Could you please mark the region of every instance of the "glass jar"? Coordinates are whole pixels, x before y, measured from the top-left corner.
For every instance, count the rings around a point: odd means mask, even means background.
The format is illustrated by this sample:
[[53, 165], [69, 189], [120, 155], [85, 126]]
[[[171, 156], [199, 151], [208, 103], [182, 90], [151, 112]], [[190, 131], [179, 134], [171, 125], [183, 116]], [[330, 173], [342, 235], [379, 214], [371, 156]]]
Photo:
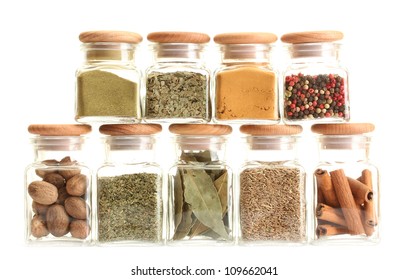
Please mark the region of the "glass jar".
[[221, 125], [197, 124], [174, 124], [169, 127], [170, 132], [175, 133], [176, 148], [178, 160], [174, 166], [169, 170], [168, 218], [167, 240], [169, 244], [176, 244], [193, 243], [200, 244], [204, 243], [223, 244], [233, 243], [232, 220], [232, 171], [224, 162], [226, 135], [230, 134], [232, 130], [231, 126]]
[[289, 33], [282, 36], [281, 41], [288, 44], [287, 49], [291, 58], [291, 64], [284, 72], [283, 98], [282, 102], [283, 106], [283, 120], [287, 123], [292, 123], [300, 121], [311, 120], [323, 122], [342, 122], [349, 121], [350, 117], [350, 108], [348, 86], [348, 71], [340, 63], [339, 55], [340, 44], [335, 41], [343, 39], [343, 34], [338, 31], [317, 31], [313, 32], [305, 32]]
[[84, 62], [79, 68], [76, 73], [76, 112], [75, 119], [79, 122], [85, 123], [94, 122], [107, 122], [111, 123], [134, 122], [138, 122], [141, 120], [140, 97], [141, 71], [137, 69], [134, 63], [135, 50], [138, 43], [142, 42], [142, 37], [138, 34], [130, 32], [118, 31], [91, 31], [81, 33], [79, 39], [83, 43], [81, 48], [84, 54]]
[[209, 94], [210, 72], [206, 67], [202, 58], [206, 43], [211, 39], [207, 34], [188, 32], [155, 32], [148, 34], [147, 39], [152, 42], [151, 48], [154, 55], [154, 64], [146, 70], [146, 76], [145, 120], [149, 122], [163, 122], [204, 123], [209, 121], [211, 116], [211, 110]]
[[145, 245], [152, 244], [159, 244], [163, 242], [163, 213], [162, 190], [162, 171], [159, 165], [154, 162], [155, 140], [154, 134], [159, 133], [162, 128], [157, 124], [118, 124], [114, 125], [104, 125], [100, 127], [100, 133], [105, 134], [106, 156], [106, 163], [98, 169], [97, 178], [96, 226], [97, 242], [102, 245], [123, 244]]
[[304, 168], [298, 163], [296, 155], [297, 135], [303, 131], [301, 126], [244, 125], [240, 127], [241, 132], [247, 134], [248, 154], [247, 160], [241, 169], [239, 176], [238, 211], [237, 216], [239, 221], [238, 234], [239, 244], [292, 243], [307, 243], [306, 206], [306, 184]]
[[215, 120], [219, 122], [228, 122], [249, 123], [260, 122], [277, 123], [280, 121], [278, 99], [277, 73], [273, 68], [270, 62], [270, 56], [273, 44], [277, 39], [276, 35], [269, 33], [227, 33], [215, 35], [214, 40], [219, 45], [222, 58], [221, 66], [215, 71], [214, 85], [215, 103]]
[[371, 138], [368, 134], [374, 130], [374, 125], [367, 123], [354, 124], [317, 124], [312, 126], [312, 131], [319, 134], [318, 138], [320, 162], [314, 173], [314, 228], [315, 232], [314, 243], [339, 242], [349, 242], [353, 241], [364, 242], [379, 242], [379, 175], [377, 167], [370, 162], [369, 157], [370, 142]]
[[47, 242], [72, 242], [80, 244], [89, 244], [91, 240], [91, 228], [92, 224], [90, 211], [91, 207], [91, 170], [81, 162], [83, 156], [82, 149], [85, 140], [83, 135], [91, 132], [91, 127], [87, 125], [29, 125], [28, 131], [35, 135], [31, 140], [35, 155], [34, 162], [25, 169], [25, 205], [26, 241], [30, 243]]

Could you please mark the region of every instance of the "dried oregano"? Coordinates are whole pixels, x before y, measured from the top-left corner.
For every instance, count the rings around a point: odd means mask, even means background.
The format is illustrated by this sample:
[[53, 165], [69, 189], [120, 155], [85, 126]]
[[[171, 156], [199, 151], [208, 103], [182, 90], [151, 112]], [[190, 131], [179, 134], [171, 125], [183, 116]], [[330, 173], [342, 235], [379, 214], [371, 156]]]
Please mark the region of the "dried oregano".
[[179, 71], [175, 72], [152, 72], [147, 75], [146, 96], [146, 117], [155, 119], [162, 118], [194, 118], [208, 120], [210, 115], [210, 107], [208, 101], [208, 80], [206, 75], [200, 73], [184, 71]]
[[100, 177], [98, 180], [98, 192], [97, 196], [98, 202], [98, 233], [99, 241], [103, 242], [116, 241], [141, 241], [156, 242], [161, 239], [162, 231], [162, 204], [160, 191], [161, 179], [159, 175], [151, 173], [138, 173], [109, 177]]
[[259, 241], [263, 240], [280, 241], [301, 241], [305, 239], [306, 224], [305, 217], [304, 173], [298, 168], [272, 164], [269, 166], [254, 167], [246, 169], [240, 174], [240, 211], [241, 233], [243, 240]]

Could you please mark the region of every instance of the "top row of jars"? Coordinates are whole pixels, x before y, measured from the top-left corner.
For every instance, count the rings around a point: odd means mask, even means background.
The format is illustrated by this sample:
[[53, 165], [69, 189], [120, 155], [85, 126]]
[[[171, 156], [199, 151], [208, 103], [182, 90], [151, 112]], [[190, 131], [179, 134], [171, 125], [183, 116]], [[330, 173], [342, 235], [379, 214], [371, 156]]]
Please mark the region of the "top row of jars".
[[212, 75], [202, 56], [206, 45], [211, 40], [207, 34], [187, 32], [156, 32], [148, 34], [147, 38], [150, 42], [155, 61], [146, 71], [145, 76], [135, 65], [135, 51], [142, 38], [139, 34], [121, 31], [93, 31], [81, 33], [79, 37], [85, 57], [84, 62], [76, 72], [76, 120], [81, 123], [102, 122], [108, 123], [157, 122], [182, 123], [205, 123], [213, 120], [219, 123], [278, 123], [282, 119], [286, 124], [309, 120], [317, 122], [345, 122], [349, 120], [348, 71], [341, 66], [339, 59], [339, 41], [344, 37], [340, 31], [322, 31], [289, 33], [282, 36], [281, 41], [286, 43], [291, 59], [289, 67], [280, 75], [270, 58], [277, 35], [270, 33], [229, 33], [219, 34], [214, 37], [214, 42], [219, 45], [221, 54], [221, 65]]

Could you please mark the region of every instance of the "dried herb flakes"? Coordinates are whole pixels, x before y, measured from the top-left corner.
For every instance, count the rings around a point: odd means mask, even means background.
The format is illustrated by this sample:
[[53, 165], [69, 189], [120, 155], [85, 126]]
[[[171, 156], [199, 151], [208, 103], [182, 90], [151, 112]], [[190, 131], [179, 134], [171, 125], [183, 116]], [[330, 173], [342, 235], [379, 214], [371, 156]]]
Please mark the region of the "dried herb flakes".
[[160, 190], [161, 182], [160, 175], [151, 173], [136, 173], [110, 177], [100, 177], [98, 181], [98, 231], [99, 241], [103, 242], [116, 241], [141, 241], [156, 242], [160, 241], [162, 233], [162, 205]]
[[208, 100], [208, 80], [206, 75], [200, 73], [185, 71], [179, 71], [175, 72], [152, 72], [147, 75], [146, 98], [146, 117], [154, 119], [167, 118], [194, 118], [208, 120], [210, 115]]

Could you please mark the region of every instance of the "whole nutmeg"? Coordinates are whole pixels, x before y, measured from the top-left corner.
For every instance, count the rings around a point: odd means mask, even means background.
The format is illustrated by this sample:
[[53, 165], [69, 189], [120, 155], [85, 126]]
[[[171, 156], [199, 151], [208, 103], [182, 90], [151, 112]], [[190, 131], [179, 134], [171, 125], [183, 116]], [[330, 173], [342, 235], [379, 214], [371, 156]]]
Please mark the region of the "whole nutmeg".
[[90, 229], [90, 228], [86, 220], [72, 220], [70, 224], [70, 232], [73, 238], [85, 239], [89, 235]]
[[83, 220], [87, 219], [88, 214], [89, 212], [89, 208], [84, 199], [80, 197], [68, 197], [65, 201], [65, 209], [68, 214], [72, 217], [77, 219], [81, 219]]
[[59, 164], [62, 168], [58, 170], [59, 174], [60, 174], [67, 180], [78, 174], [80, 174], [81, 170], [78, 168], [73, 166], [76, 164], [76, 161], [72, 161], [70, 157], [68, 156], [61, 160]]
[[56, 202], [57, 204], [64, 205], [66, 198], [70, 197], [69, 196], [69, 194], [67, 192], [65, 187], [58, 189], [58, 197]]
[[32, 208], [34, 213], [38, 215], [45, 216], [47, 211], [49, 207], [49, 205], [45, 205], [38, 203], [34, 201], [32, 203]]
[[70, 219], [66, 212], [64, 207], [61, 205], [56, 204], [51, 206], [48, 210], [46, 215], [46, 219], [47, 227], [50, 233], [56, 237], [60, 237], [63, 236], [69, 232], [69, 229]]
[[58, 188], [53, 185], [47, 182], [43, 181], [34, 181], [29, 184], [28, 188], [28, 192], [31, 197], [34, 201], [44, 205], [48, 205], [52, 204], [57, 201], [58, 195]]
[[59, 189], [65, 186], [66, 181], [64, 177], [61, 175], [57, 173], [48, 173], [50, 174], [46, 174], [43, 178], [43, 181], [47, 182], [54, 185], [55, 186]]
[[[38, 168], [40, 169], [36, 169], [35, 172], [39, 177], [43, 178], [48, 174], [56, 172], [56, 170], [55, 169], [45, 168]], [[47, 166], [56, 166], [60, 163], [58, 161], [54, 159], [49, 159], [51, 160], [46, 160], [42, 161], [42, 165], [43, 164]]]
[[49, 232], [47, 228], [46, 223], [39, 215], [36, 215], [32, 218], [31, 223], [31, 233], [34, 237], [38, 238], [46, 236], [50, 233]]
[[88, 181], [86, 176], [82, 174], [77, 174], [67, 181], [66, 187], [67, 191], [67, 193], [73, 196], [81, 196], [85, 194], [87, 187]]

